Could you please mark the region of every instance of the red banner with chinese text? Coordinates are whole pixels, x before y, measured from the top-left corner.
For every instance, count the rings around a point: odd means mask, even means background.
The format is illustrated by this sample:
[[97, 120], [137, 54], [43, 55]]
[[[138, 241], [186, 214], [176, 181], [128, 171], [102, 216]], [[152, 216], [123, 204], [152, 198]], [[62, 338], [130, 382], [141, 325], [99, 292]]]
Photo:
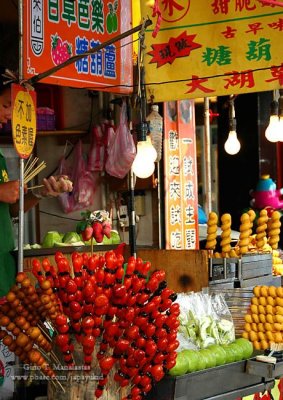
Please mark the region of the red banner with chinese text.
[[[145, 40], [146, 47], [145, 62], [145, 77], [147, 88], [147, 98], [159, 102], [189, 98], [207, 97], [274, 90], [283, 86], [283, 55], [281, 44], [283, 37], [283, 8], [278, 6], [263, 4], [256, 0], [155, 0], [151, 2], [141, 1], [141, 8], [142, 16], [150, 15], [154, 24], [147, 29]], [[153, 10], [149, 4], [154, 4]]]
[[[76, 1], [72, 0], [23, 0], [23, 75], [26, 79], [48, 70], [73, 56], [81, 54], [132, 28], [131, 23], [131, 0], [109, 0], [108, 2], [101, 0]], [[95, 53], [85, 57], [47, 77], [42, 82], [72, 87], [89, 88], [117, 93], [132, 93], [133, 69], [131, 35], [123, 40], [118, 41]]]
[[165, 200], [166, 249], [199, 249], [198, 230], [198, 206], [196, 150], [194, 104], [193, 100], [183, 100], [177, 102], [173, 101], [164, 103], [164, 168]]

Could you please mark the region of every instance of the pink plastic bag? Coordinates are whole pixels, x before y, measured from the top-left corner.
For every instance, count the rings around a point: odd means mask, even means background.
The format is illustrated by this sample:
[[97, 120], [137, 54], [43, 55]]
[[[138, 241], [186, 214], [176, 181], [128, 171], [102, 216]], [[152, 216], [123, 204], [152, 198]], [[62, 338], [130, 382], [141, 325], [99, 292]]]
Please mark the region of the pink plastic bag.
[[[83, 156], [82, 143], [80, 139], [75, 148], [74, 161], [72, 167], [68, 164], [64, 155], [60, 160], [58, 169], [59, 173], [65, 174], [69, 176], [73, 183], [73, 191], [70, 193], [64, 193], [58, 197], [63, 210], [65, 213], [69, 213], [75, 211], [88, 208], [92, 205], [95, 192], [96, 188], [96, 180], [95, 175], [91, 172], [87, 170], [86, 166], [86, 162]], [[69, 171], [72, 170], [72, 173]]]
[[87, 169], [90, 171], [102, 171], [104, 170], [106, 146], [106, 139], [105, 141], [106, 134], [103, 128], [103, 126], [97, 126], [93, 128], [91, 136], [91, 142], [90, 149], [88, 155], [88, 160]]
[[88, 171], [86, 167], [86, 163], [83, 157], [82, 143], [80, 139], [76, 145], [74, 158], [76, 163], [74, 167], [73, 183], [74, 187], [73, 191], [74, 207], [73, 211], [82, 209], [87, 208], [92, 205], [95, 191], [96, 183], [95, 177], [92, 172]]
[[121, 179], [125, 177], [129, 171], [135, 158], [136, 154], [136, 149], [134, 141], [129, 129], [127, 121], [126, 103], [124, 100], [121, 109], [119, 126], [116, 130], [114, 135], [109, 135], [108, 139], [107, 154], [107, 159], [105, 169], [108, 174]]

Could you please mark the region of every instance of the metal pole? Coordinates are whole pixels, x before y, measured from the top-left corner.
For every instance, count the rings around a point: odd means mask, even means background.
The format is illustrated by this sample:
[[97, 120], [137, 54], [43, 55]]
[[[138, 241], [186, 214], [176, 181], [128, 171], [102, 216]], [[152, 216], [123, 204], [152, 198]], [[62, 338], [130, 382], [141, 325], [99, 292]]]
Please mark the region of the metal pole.
[[[18, 269], [17, 267], [18, 272], [23, 272], [23, 253], [24, 231], [24, 159], [21, 157], [19, 161], [20, 165], [20, 184], [19, 207], [19, 217], [18, 240]], [[20, 0], [19, 3], [19, 78], [21, 81], [23, 74], [22, 64], [23, 56], [23, 45], [22, 41], [23, 35], [23, 4], [22, 0]]]
[[135, 177], [131, 167], [129, 176], [130, 182], [130, 190], [129, 211], [129, 239], [130, 251], [132, 256], [136, 257], [136, 224], [135, 203], [134, 189], [135, 185]]
[[204, 101], [204, 127], [205, 141], [204, 139], [205, 147], [205, 167], [204, 165], [205, 171], [205, 175], [204, 196], [205, 202], [204, 206], [207, 216], [212, 210], [212, 196], [211, 173], [211, 150], [210, 127], [210, 121], [209, 102], [209, 98], [205, 96]]

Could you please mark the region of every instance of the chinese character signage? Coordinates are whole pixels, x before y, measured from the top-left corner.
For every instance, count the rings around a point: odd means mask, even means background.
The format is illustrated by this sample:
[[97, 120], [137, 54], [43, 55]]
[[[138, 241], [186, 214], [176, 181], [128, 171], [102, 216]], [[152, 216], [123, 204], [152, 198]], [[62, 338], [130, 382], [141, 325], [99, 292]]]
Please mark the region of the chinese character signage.
[[166, 249], [199, 249], [198, 230], [198, 194], [195, 133], [194, 108], [194, 104], [193, 100], [182, 100], [180, 101], [172, 101], [164, 103], [164, 126], [165, 138], [164, 142], [165, 194]]
[[12, 86], [12, 103], [13, 107], [12, 112], [12, 129], [13, 141], [15, 148], [17, 152], [21, 158], [28, 158], [32, 152], [35, 143], [36, 133], [36, 93], [33, 91], [28, 91], [20, 85], [14, 84]]
[[280, 88], [283, 84], [283, 53], [282, 49], [283, 31], [283, 8], [270, 5], [263, 4], [256, 0], [155, 0], [154, 11], [148, 6], [149, 2], [141, 1], [142, 16], [155, 14], [152, 25], [147, 30], [145, 40], [146, 48], [145, 67], [148, 100], [152, 95], [155, 102], [210, 96], [215, 96], [264, 91], [268, 91]]
[[[24, 12], [23, 23], [24, 27], [23, 48], [23, 72], [24, 78], [29, 78], [52, 68], [66, 61], [71, 57], [79, 55], [106, 42], [131, 28], [131, 0], [111, 0], [107, 1], [97, 0], [24, 0]], [[42, 80], [42, 82], [66, 86], [88, 88], [126, 94], [132, 91], [133, 68], [131, 35], [124, 39], [108, 45], [99, 51], [82, 58]]]

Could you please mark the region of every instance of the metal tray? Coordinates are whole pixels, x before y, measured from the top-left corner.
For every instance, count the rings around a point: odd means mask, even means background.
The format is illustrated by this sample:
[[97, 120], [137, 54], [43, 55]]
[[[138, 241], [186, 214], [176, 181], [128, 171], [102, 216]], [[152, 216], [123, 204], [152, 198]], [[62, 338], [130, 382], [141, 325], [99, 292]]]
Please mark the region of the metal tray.
[[246, 372], [251, 375], [255, 375], [263, 377], [268, 379], [271, 378], [276, 379], [274, 378], [279, 378], [283, 376], [283, 361], [280, 361], [275, 364], [263, 362], [255, 360], [248, 360], [246, 366]]
[[241, 361], [201, 371], [188, 374], [178, 377], [171, 377], [167, 376], [155, 385], [145, 400], [203, 400], [207, 399], [214, 400], [231, 400], [258, 392], [263, 392], [272, 388], [275, 382], [273, 378], [262, 378], [261, 376], [248, 374], [246, 372], [246, 361]]

